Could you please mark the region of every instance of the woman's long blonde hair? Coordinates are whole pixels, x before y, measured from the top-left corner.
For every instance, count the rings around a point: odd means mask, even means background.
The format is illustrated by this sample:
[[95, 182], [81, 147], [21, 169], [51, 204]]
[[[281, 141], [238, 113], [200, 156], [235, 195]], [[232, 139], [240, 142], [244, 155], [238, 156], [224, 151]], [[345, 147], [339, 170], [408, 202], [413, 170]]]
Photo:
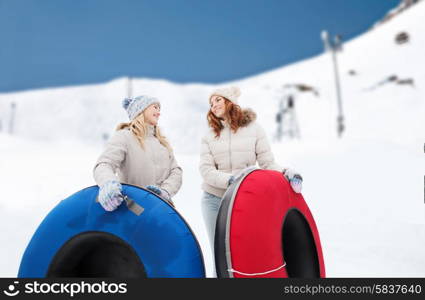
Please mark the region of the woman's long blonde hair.
[[[147, 135], [148, 131], [148, 126], [145, 121], [145, 118], [143, 112], [131, 121], [127, 123], [122, 123], [117, 126], [116, 130], [120, 130], [126, 128], [130, 128], [130, 131], [134, 134], [138, 141], [141, 147], [144, 149], [144, 141]], [[172, 149], [165, 136], [162, 135], [160, 130], [158, 126], [155, 126], [154, 133], [155, 137], [159, 140], [159, 142], [171, 152]]]

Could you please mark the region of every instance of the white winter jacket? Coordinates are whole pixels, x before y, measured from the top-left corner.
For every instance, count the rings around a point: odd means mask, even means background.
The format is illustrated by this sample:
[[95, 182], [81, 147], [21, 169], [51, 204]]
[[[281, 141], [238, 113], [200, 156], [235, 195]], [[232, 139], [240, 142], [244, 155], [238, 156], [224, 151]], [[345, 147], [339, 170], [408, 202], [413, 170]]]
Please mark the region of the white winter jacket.
[[172, 152], [162, 145], [154, 135], [154, 126], [149, 126], [147, 135], [144, 141], [144, 150], [140, 145], [137, 139], [134, 135], [128, 128], [116, 131], [107, 144], [105, 149], [96, 162], [93, 172], [96, 183], [100, 186], [107, 181], [112, 180], [116, 180], [123, 183], [144, 187], [148, 185], [155, 185], [169, 192], [170, 196], [174, 196], [178, 191], [182, 184], [182, 170], [178, 165]]
[[221, 132], [219, 138], [215, 137], [215, 133], [212, 129], [203, 137], [201, 147], [201, 153], [199, 169], [203, 180], [202, 189], [207, 192], [221, 198], [227, 189], [230, 177], [247, 167], [255, 165], [258, 162], [260, 168], [280, 171], [284, 171], [282, 167], [276, 163], [266, 136], [265, 132], [261, 126], [255, 122], [256, 116], [254, 112], [249, 109], [243, 110], [244, 118], [243, 125], [234, 133], [227, 123], [223, 122], [224, 127]]

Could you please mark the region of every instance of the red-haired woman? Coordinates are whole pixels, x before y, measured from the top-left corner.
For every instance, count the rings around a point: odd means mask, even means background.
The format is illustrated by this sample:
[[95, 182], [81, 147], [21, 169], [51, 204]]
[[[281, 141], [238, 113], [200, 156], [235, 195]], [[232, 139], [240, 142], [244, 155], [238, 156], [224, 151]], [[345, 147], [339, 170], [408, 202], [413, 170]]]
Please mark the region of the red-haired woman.
[[252, 168], [258, 162], [260, 168], [281, 171], [289, 181], [294, 191], [301, 192], [302, 177], [291, 169], [285, 169], [276, 163], [264, 130], [255, 120], [257, 115], [250, 109], [241, 109], [237, 101], [240, 95], [240, 91], [236, 86], [215, 90], [209, 98], [210, 106], [207, 116], [209, 130], [202, 140], [199, 170], [204, 181], [202, 187], [204, 192], [201, 206], [211, 246], [214, 250], [214, 241], [215, 225], [222, 197], [229, 185], [241, 174], [245, 172], [247, 168]]

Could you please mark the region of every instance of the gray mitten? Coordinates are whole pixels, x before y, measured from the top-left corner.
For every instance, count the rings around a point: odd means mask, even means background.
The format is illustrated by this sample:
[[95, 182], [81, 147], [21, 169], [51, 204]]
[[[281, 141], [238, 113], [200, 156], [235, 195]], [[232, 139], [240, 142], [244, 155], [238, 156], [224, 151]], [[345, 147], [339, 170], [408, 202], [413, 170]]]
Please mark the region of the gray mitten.
[[247, 167], [242, 170], [235, 175], [232, 175], [229, 180], [228, 185], [229, 186], [234, 182], [238, 181], [240, 179], [246, 175], [247, 174], [254, 170], [259, 169], [257, 166], [251, 166]]

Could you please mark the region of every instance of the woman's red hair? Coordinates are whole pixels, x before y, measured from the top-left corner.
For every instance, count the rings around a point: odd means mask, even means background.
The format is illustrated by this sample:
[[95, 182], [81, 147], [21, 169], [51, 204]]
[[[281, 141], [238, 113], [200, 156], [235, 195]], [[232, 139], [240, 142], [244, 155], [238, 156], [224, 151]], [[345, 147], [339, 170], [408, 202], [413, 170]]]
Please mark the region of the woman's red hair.
[[[224, 115], [226, 120], [228, 120], [231, 130], [235, 133], [241, 126], [243, 118], [243, 115], [241, 107], [225, 98], [224, 97], [225, 103], [225, 111]], [[216, 137], [220, 137], [221, 130], [225, 127], [220, 123], [223, 119], [216, 117], [210, 109], [207, 115], [207, 120], [210, 127], [212, 128], [216, 135]]]

